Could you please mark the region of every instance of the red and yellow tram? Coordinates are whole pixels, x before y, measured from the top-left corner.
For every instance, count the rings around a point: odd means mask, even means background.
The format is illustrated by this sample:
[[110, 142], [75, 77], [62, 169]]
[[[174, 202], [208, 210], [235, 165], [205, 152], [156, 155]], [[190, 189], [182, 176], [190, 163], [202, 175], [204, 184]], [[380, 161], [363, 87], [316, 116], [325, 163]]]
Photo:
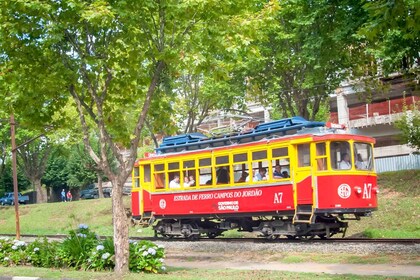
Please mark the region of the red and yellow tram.
[[378, 190], [373, 163], [373, 138], [351, 133], [345, 129], [328, 127], [322, 122], [313, 122], [297, 117], [257, 125], [252, 131], [210, 138], [198, 133], [165, 138], [161, 146], [156, 149], [156, 153], [138, 160], [133, 171], [132, 208], [133, 218], [153, 226], [156, 234], [168, 238], [176, 236], [192, 239], [196, 239], [203, 235], [213, 238], [220, 235], [227, 230], [236, 229], [241, 231], [256, 232], [267, 238], [276, 238], [282, 235], [292, 238], [311, 238], [315, 236], [326, 238], [338, 233], [345, 233], [347, 226], [345, 220], [356, 219], [368, 215], [377, 208], [377, 196]]

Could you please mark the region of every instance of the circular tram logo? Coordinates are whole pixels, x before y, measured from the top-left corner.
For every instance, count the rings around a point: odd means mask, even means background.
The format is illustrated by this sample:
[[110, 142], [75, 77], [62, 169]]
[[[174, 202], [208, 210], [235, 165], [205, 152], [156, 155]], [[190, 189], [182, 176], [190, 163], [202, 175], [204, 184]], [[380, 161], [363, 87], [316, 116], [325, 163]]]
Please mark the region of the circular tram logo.
[[340, 198], [345, 199], [349, 198], [351, 194], [351, 189], [349, 185], [347, 184], [341, 184], [338, 188], [338, 196], [339, 194]]
[[165, 209], [166, 207], [166, 203], [165, 199], [162, 199], [159, 201], [159, 205], [161, 209]]

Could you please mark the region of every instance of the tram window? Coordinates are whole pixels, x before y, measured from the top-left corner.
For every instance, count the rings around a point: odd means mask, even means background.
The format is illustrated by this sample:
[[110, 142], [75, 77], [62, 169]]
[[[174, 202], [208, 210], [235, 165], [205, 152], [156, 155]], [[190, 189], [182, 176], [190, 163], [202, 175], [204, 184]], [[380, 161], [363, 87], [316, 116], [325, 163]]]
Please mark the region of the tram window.
[[253, 182], [265, 181], [268, 180], [268, 175], [269, 177], [268, 170], [269, 170], [268, 165], [268, 161], [266, 160], [262, 160], [264, 161], [252, 162], [252, 172]]
[[341, 169], [343, 170], [352, 168], [352, 159], [350, 151], [350, 145], [348, 142], [342, 141], [335, 141], [330, 143], [330, 155], [331, 167], [334, 169]]
[[298, 167], [305, 167], [310, 166], [310, 145], [308, 144], [302, 144], [297, 146], [298, 158]]
[[229, 162], [229, 157], [227, 156], [219, 156], [221, 157], [216, 157], [216, 165], [223, 164], [228, 164]]
[[195, 161], [193, 160], [185, 160], [187, 161], [183, 161], [183, 167], [184, 169], [191, 168], [195, 167]]
[[168, 170], [178, 170], [179, 168], [179, 162], [170, 162], [172, 163], [168, 163]]
[[246, 163], [241, 163], [243, 164], [237, 164], [233, 165], [233, 174], [234, 182], [239, 183], [241, 183], [246, 182], [247, 178], [249, 181], [249, 176], [248, 167]]
[[213, 184], [211, 166], [211, 158], [201, 158], [203, 159], [199, 159], [199, 184], [202, 185], [211, 185]]
[[155, 172], [158, 171], [164, 171], [164, 164], [155, 164], [154, 167]]
[[219, 184], [228, 184], [230, 180], [230, 174], [228, 166], [221, 166], [217, 168], [216, 173], [216, 183]]
[[147, 183], [151, 181], [151, 169], [150, 164], [149, 164], [142, 166], [143, 168], [143, 182]]
[[327, 162], [326, 149], [326, 145], [323, 141], [322, 143], [316, 143], [316, 155], [317, 169], [320, 170], [327, 170]]
[[248, 160], [248, 156], [247, 153], [242, 153], [238, 154], [234, 154], [233, 156], [233, 160], [235, 163], [238, 162], [246, 162]]
[[211, 158], [202, 158], [204, 159], [199, 159], [199, 165], [200, 167], [205, 166], [211, 166]]
[[355, 165], [356, 169], [361, 170], [372, 170], [373, 168], [373, 159], [372, 148], [370, 144], [364, 143], [354, 143], [354, 151]]
[[[286, 178], [288, 178], [290, 173], [290, 163], [288, 155], [288, 149], [287, 147], [283, 147], [281, 148], [273, 148], [271, 152], [272, 155], [271, 168], [269, 171], [272, 178], [276, 180]], [[279, 166], [281, 170], [278, 170], [277, 166]]]
[[252, 160], [254, 161], [264, 159], [268, 158], [267, 157], [267, 151], [256, 151], [252, 152]]
[[160, 164], [155, 164], [154, 167], [154, 185], [155, 189], [163, 189], [165, 186], [165, 181], [164, 164], [162, 163]]
[[163, 189], [165, 184], [165, 174], [163, 173], [155, 173], [154, 176], [154, 182], [155, 182], [154, 184], [156, 189]]
[[285, 148], [278, 148], [272, 149], [272, 156], [273, 158], [280, 157], [284, 157], [288, 156], [288, 148], [284, 147]]

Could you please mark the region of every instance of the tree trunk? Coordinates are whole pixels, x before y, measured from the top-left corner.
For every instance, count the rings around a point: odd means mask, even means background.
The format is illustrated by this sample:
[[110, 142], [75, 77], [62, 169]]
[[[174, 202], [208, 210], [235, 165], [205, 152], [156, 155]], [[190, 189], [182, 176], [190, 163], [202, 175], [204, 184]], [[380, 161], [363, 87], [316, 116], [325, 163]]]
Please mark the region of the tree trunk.
[[101, 174], [100, 173], [100, 172], [97, 173], [98, 181], [98, 192], [99, 198], [104, 198], [103, 189], [103, 184], [101, 183], [103, 183]]
[[129, 257], [128, 227], [128, 222], [126, 214], [123, 203], [123, 195], [122, 197], [123, 184], [114, 179], [112, 182], [113, 189], [112, 202], [113, 223], [114, 237], [115, 259], [115, 266], [114, 270], [117, 274], [122, 275], [128, 273], [129, 269], [128, 263]]
[[38, 203], [43, 203], [47, 202], [47, 193], [46, 188], [42, 187], [40, 179], [33, 179], [32, 183], [34, 184], [36, 192], [37, 202]]

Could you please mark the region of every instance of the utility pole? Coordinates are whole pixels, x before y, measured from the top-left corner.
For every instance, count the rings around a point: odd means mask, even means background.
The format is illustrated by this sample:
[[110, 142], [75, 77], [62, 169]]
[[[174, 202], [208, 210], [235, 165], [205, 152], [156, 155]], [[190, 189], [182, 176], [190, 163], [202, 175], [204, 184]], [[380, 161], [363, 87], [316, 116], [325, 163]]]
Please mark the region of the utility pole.
[[20, 241], [20, 230], [19, 213], [19, 209], [18, 190], [17, 169], [17, 157], [16, 155], [17, 151], [15, 137], [15, 123], [14, 114], [12, 113], [10, 117], [11, 132], [12, 152], [12, 165], [13, 177], [14, 195], [14, 199], [16, 227], [16, 239]]

